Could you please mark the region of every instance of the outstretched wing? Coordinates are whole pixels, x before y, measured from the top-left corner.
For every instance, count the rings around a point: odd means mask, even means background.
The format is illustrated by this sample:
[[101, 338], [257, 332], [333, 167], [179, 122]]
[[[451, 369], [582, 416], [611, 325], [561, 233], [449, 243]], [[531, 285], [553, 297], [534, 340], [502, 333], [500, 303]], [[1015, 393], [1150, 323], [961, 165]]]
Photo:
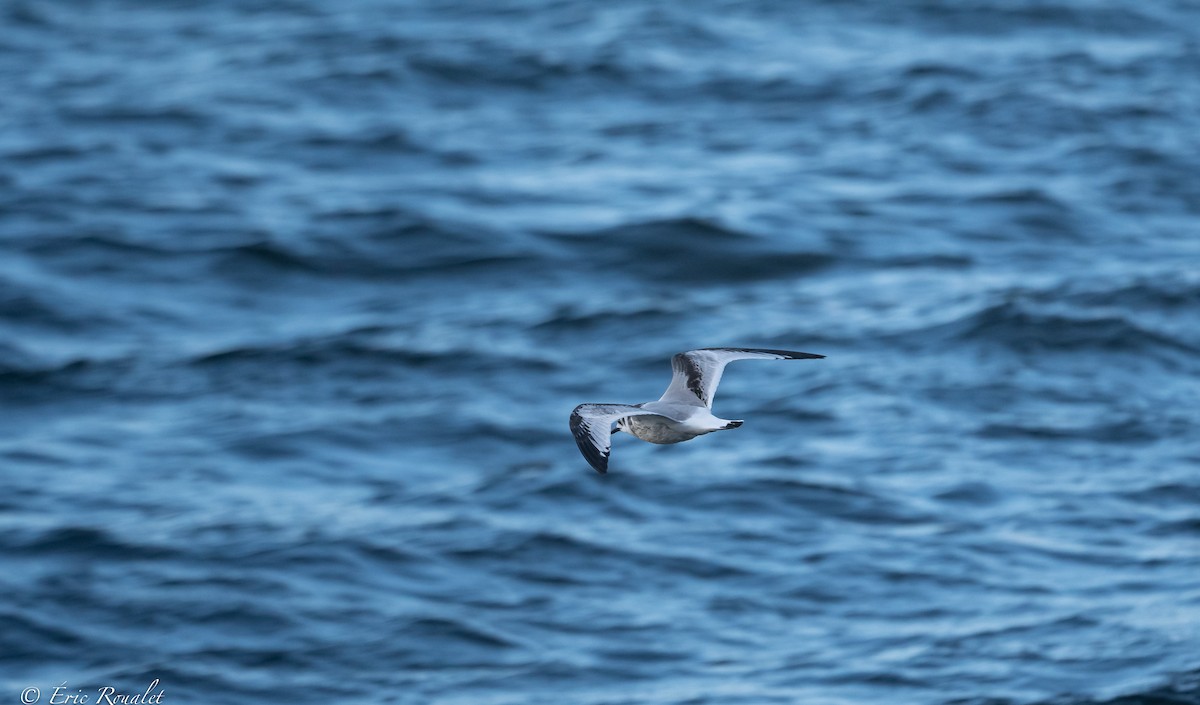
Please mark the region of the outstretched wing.
[[602, 474], [606, 474], [611, 445], [611, 427], [615, 421], [626, 416], [645, 415], [657, 415], [632, 405], [616, 404], [581, 404], [574, 409], [570, 418], [570, 427], [580, 451], [592, 467]]
[[659, 401], [680, 403], [710, 408], [726, 364], [734, 360], [749, 359], [818, 359], [825, 356], [817, 354], [771, 349], [729, 348], [704, 348], [677, 354], [672, 357], [673, 378], [669, 386]]

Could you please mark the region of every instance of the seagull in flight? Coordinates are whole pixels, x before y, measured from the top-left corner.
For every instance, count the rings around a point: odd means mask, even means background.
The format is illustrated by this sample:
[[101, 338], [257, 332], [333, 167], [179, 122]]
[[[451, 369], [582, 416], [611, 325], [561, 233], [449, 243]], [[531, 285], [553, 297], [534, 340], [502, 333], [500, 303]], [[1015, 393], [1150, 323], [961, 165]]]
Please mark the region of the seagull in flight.
[[744, 421], [720, 419], [711, 413], [712, 401], [726, 365], [731, 361], [746, 359], [821, 359], [823, 355], [783, 350], [742, 348], [704, 348], [675, 354], [671, 359], [673, 374], [670, 385], [659, 400], [634, 405], [587, 403], [577, 406], [570, 416], [570, 427], [578, 447], [589, 464], [601, 474], [606, 474], [611, 446], [611, 433], [623, 431], [645, 441], [657, 444], [675, 444], [712, 432], [740, 427]]

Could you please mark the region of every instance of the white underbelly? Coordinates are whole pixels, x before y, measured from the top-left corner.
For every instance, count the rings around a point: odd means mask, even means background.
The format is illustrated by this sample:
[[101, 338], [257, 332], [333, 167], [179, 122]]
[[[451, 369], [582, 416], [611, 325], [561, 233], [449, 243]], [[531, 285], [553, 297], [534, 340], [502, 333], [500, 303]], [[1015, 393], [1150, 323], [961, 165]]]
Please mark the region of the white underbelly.
[[678, 422], [658, 416], [642, 416], [626, 418], [626, 430], [639, 439], [656, 444], [671, 444], [689, 440], [705, 433], [706, 431], [686, 426]]

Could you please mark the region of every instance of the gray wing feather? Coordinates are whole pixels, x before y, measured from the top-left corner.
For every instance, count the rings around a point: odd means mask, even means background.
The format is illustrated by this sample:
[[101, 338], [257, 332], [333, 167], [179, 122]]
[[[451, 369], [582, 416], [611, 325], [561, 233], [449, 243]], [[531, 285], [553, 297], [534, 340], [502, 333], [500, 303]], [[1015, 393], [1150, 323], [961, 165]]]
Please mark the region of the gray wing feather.
[[784, 350], [748, 348], [704, 348], [676, 354], [672, 359], [673, 378], [660, 400], [710, 408], [725, 367], [731, 361], [743, 359], [821, 359], [824, 355]]
[[581, 404], [573, 410], [570, 419], [570, 428], [580, 451], [591, 466], [601, 474], [606, 474], [611, 446], [611, 426], [617, 420], [628, 416], [643, 415], [658, 415], [635, 406], [620, 404]]

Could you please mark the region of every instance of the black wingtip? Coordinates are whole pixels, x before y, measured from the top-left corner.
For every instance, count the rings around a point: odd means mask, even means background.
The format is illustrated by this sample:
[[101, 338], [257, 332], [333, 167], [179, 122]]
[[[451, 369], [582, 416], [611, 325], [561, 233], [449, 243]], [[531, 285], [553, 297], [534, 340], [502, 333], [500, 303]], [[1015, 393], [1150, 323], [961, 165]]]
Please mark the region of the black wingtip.
[[602, 475], [607, 475], [608, 458], [608, 454], [592, 453], [585, 453], [585, 458], [591, 466], [595, 470]]
[[578, 448], [591, 467], [601, 474], [607, 474], [608, 458], [609, 454], [600, 451], [591, 443], [587, 429], [583, 419], [579, 412], [578, 406], [570, 417], [570, 427]]
[[777, 350], [766, 351], [786, 356], [787, 359], [824, 359], [826, 355], [803, 352], [778, 350]]
[[825, 355], [812, 353], [781, 350], [769, 350], [765, 352], [769, 352], [786, 356], [789, 359], [821, 359], [825, 358]]
[[788, 359], [820, 359], [825, 358], [825, 355], [795, 351], [776, 349], [754, 348], [701, 348], [701, 350], [707, 350], [720, 351], [724, 350], [737, 352], [760, 353], [765, 353], [779, 355]]

